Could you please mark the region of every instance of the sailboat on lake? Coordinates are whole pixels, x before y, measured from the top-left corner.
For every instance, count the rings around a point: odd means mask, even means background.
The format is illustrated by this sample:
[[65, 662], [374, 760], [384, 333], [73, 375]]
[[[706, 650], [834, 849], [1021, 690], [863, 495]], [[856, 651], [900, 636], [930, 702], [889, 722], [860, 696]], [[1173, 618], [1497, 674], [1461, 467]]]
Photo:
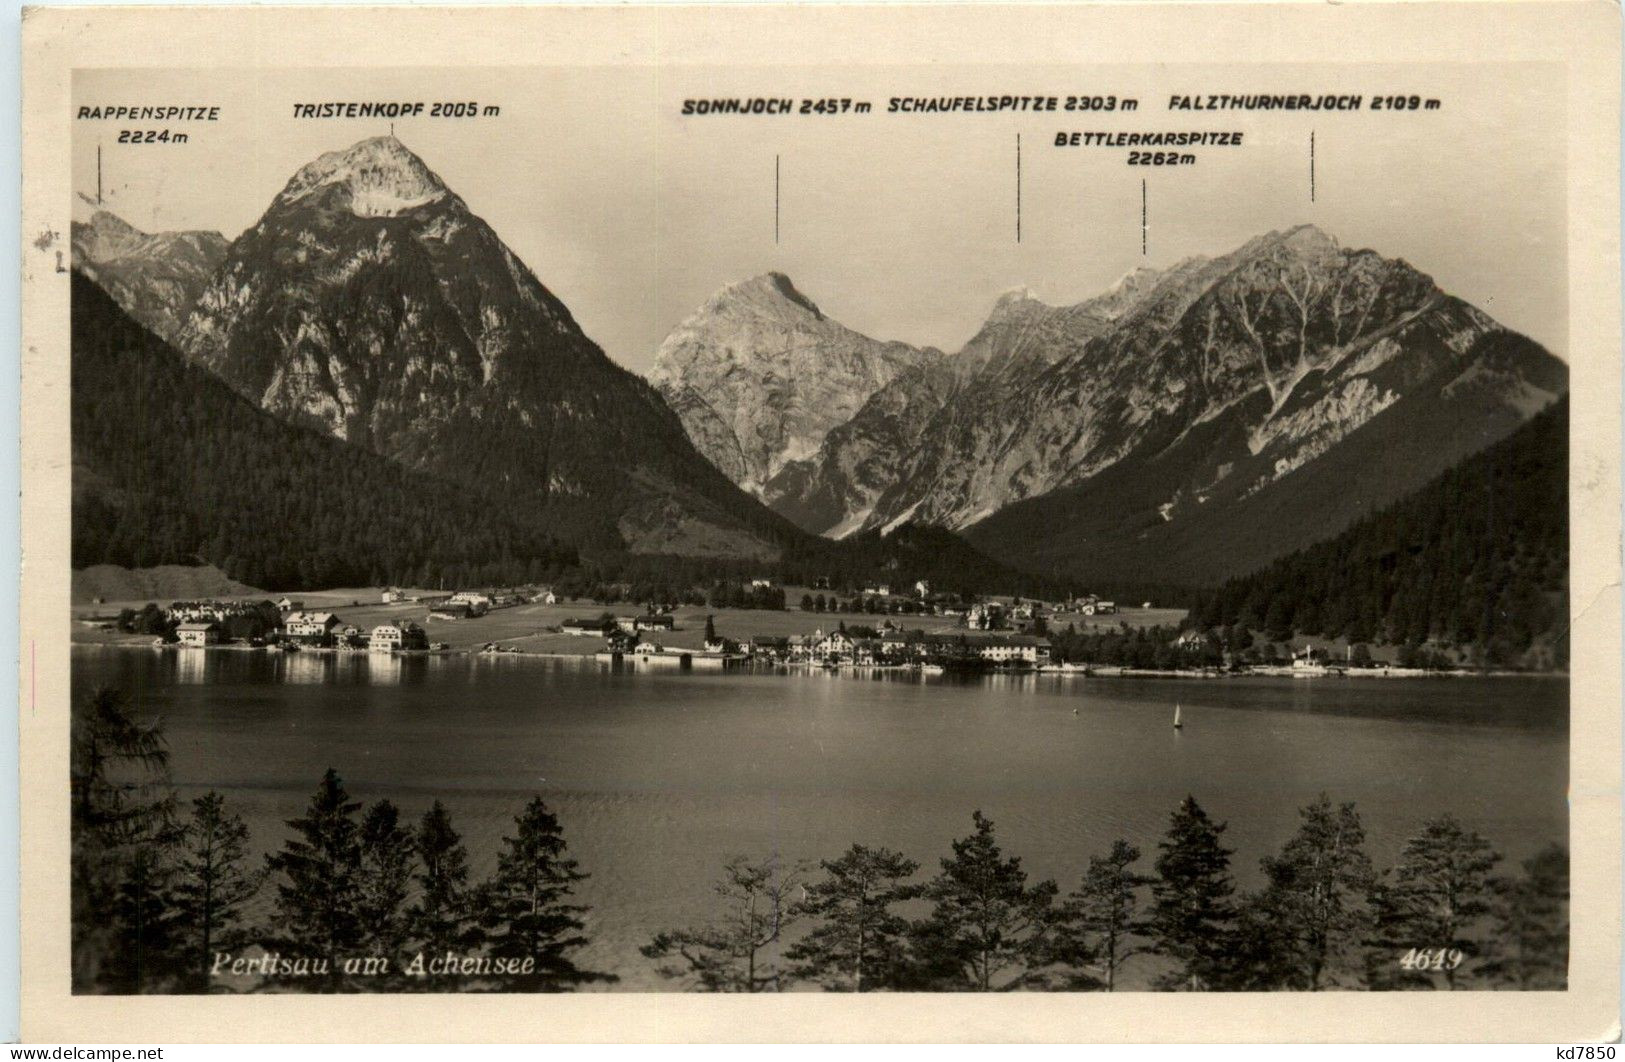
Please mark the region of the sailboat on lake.
[[1173, 722], [1173, 728], [1177, 731], [1182, 729], [1183, 725], [1181, 717], [1181, 707], [1177, 702]]

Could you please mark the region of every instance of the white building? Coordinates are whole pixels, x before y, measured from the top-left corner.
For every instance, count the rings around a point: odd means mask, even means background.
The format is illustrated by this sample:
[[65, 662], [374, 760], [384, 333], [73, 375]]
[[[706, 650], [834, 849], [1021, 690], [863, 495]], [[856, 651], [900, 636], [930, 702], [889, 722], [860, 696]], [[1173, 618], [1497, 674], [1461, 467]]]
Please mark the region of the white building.
[[340, 622], [334, 614], [327, 612], [306, 612], [294, 611], [284, 617], [284, 628], [287, 635], [296, 638], [325, 638]]
[[971, 607], [966, 615], [967, 627], [974, 630], [991, 630], [1001, 626], [1004, 616], [1004, 609], [996, 603], [979, 603]]
[[427, 649], [428, 645], [426, 632], [416, 624], [409, 621], [399, 624], [390, 623], [379, 625], [373, 629], [368, 640], [369, 651], [383, 652], [401, 650]]
[[819, 638], [813, 644], [812, 653], [813, 659], [831, 662], [852, 658], [855, 648], [855, 640], [844, 631], [837, 630]]
[[468, 591], [459, 591], [451, 596], [444, 604], [452, 606], [462, 606], [466, 609], [469, 616], [477, 616], [482, 615], [492, 607], [493, 601], [490, 595], [478, 592]]
[[201, 647], [220, 643], [220, 628], [215, 622], [186, 622], [176, 627], [176, 635], [181, 645], [191, 647]]
[[992, 638], [975, 645], [982, 659], [997, 663], [1021, 662], [1035, 665], [1049, 663], [1052, 648], [1047, 639], [1028, 635], [1011, 635]]

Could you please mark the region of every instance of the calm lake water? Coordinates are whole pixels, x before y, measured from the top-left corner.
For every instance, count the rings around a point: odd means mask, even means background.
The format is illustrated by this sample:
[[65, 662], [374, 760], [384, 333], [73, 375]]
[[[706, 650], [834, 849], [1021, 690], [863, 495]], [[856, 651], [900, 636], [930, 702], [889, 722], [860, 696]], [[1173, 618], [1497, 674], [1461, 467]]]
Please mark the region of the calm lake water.
[[[621, 974], [620, 989], [654, 989], [664, 984], [637, 950], [655, 931], [704, 919], [718, 867], [729, 854], [832, 859], [854, 842], [898, 848], [931, 872], [979, 807], [996, 822], [1001, 845], [1033, 874], [1073, 888], [1089, 857], [1125, 836], [1152, 856], [1173, 806], [1189, 792], [1227, 828], [1242, 886], [1256, 885], [1258, 860], [1292, 834], [1300, 807], [1321, 792], [1359, 804], [1373, 860], [1385, 867], [1424, 818], [1449, 810], [1485, 835], [1511, 860], [1567, 838], [1568, 684], [1567, 679], [1101, 679], [1029, 675], [960, 680], [895, 674], [636, 672], [559, 659], [182, 652], [75, 647], [73, 659], [76, 694], [103, 684], [124, 688], [167, 725], [175, 781], [186, 797], [217, 788], [249, 822], [257, 850], [277, 848], [329, 765], [358, 799], [391, 798], [414, 821], [436, 797], [447, 804], [482, 877], [525, 800], [539, 792], [560, 817], [571, 850], [591, 877], [581, 888], [593, 942], [581, 962]], [[1175, 703], [1183, 705], [1184, 731], [1170, 727]]]

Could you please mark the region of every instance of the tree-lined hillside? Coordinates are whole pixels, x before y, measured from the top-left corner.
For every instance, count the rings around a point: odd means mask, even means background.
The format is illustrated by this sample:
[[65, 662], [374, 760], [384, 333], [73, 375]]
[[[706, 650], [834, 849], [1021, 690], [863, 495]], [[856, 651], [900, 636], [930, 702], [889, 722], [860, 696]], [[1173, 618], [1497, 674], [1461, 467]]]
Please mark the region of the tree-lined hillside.
[[75, 273], [72, 294], [72, 435], [74, 467], [73, 567], [108, 564], [142, 568], [165, 564], [213, 563], [233, 579], [268, 589], [403, 582], [418, 585], [539, 578], [576, 563], [576, 551], [560, 543], [573, 528], [555, 528], [551, 514], [524, 496], [496, 498], [471, 486], [418, 473], [342, 441], [282, 422], [255, 407], [206, 370], [188, 364], [156, 336], [130, 319], [95, 283]]
[[1413, 645], [1431, 641], [1468, 648], [1471, 658], [1484, 663], [1560, 664], [1567, 656], [1568, 523], [1568, 402], [1564, 397], [1508, 438], [1455, 466], [1415, 494], [1360, 521], [1335, 538], [1281, 558], [1256, 573], [1229, 581], [1206, 598], [1193, 613], [1192, 622], [1205, 627], [1237, 625], [1280, 639], [1293, 633]]
[[572, 571], [581, 584], [635, 582], [691, 588], [721, 577], [770, 574], [793, 580], [829, 579], [842, 586], [889, 579], [905, 587], [921, 577], [946, 590], [1041, 592], [1049, 583], [994, 562], [945, 529], [905, 526], [884, 537], [876, 531], [839, 543], [791, 532], [780, 561], [628, 553], [611, 517], [596, 518], [596, 509], [526, 491], [499, 494], [475, 481], [456, 481], [417, 471], [314, 429], [292, 425], [256, 407], [212, 373], [187, 362], [161, 339], [135, 322], [95, 283], [77, 273], [73, 279], [74, 568], [213, 564], [233, 579], [264, 589], [310, 589], [343, 585], [496, 583], [558, 578]]

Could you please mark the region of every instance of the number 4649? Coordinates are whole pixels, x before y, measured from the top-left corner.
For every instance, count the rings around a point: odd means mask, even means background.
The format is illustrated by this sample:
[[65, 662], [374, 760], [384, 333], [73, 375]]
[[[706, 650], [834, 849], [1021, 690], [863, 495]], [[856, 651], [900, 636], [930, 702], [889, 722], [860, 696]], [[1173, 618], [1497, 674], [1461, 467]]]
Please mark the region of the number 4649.
[[1432, 970], [1453, 970], [1460, 966], [1464, 956], [1460, 949], [1421, 949], [1411, 948], [1399, 959], [1399, 965], [1402, 969], [1423, 971]]

